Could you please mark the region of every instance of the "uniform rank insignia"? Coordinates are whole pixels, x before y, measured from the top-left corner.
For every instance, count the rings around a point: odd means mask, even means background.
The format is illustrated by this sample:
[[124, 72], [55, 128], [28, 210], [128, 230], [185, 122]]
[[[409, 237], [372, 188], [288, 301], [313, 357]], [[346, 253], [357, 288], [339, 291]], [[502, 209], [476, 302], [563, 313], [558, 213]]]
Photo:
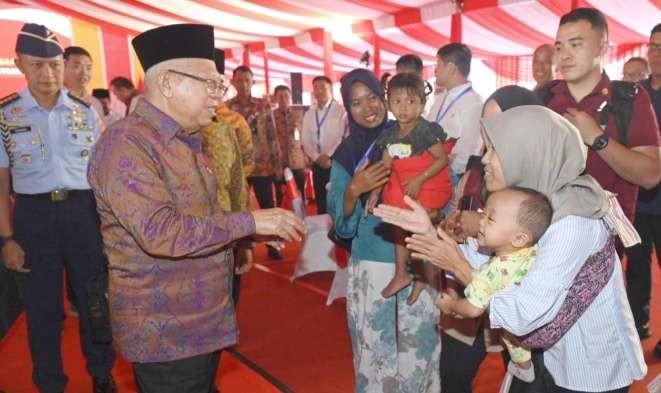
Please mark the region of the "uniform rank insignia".
[[78, 104], [74, 104], [70, 109], [71, 113], [69, 118], [70, 122], [67, 128], [71, 131], [92, 131], [93, 129], [89, 123], [86, 112]]

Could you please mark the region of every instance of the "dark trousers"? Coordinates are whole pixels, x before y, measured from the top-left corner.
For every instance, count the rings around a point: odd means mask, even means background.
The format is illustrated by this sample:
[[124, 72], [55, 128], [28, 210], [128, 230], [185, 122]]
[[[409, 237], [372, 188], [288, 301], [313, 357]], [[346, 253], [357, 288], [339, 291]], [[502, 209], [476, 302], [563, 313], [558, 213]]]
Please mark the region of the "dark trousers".
[[441, 333], [441, 357], [440, 366], [441, 392], [472, 393], [472, 382], [477, 373], [480, 365], [487, 354], [485, 346], [484, 335], [484, 329], [480, 328], [472, 347], [452, 337], [444, 332]]
[[[586, 393], [578, 391], [566, 389], [556, 385], [554, 379], [545, 367], [543, 359], [543, 351], [533, 351], [532, 358], [535, 374], [535, 380], [531, 383], [524, 382], [514, 377], [510, 388], [509, 393]], [[630, 387], [625, 387], [617, 390], [604, 391], [600, 393], [627, 393]]]
[[239, 297], [240, 299], [241, 279], [242, 275], [237, 274], [233, 273], [232, 288], [232, 297], [234, 304], [235, 310], [238, 305]]
[[253, 188], [260, 207], [262, 209], [266, 209], [275, 207], [273, 198], [273, 194], [274, 176], [253, 176], [248, 178], [248, 182]]
[[91, 326], [87, 304], [86, 282], [105, 271], [107, 263], [102, 250], [100, 226], [92, 191], [79, 191], [71, 193], [67, 201], [53, 202], [47, 197], [18, 195], [14, 219], [15, 238], [25, 252], [25, 267], [32, 270], [28, 273], [18, 273], [24, 297], [26, 311], [29, 343], [33, 364], [33, 380], [41, 392], [63, 392], [67, 383], [67, 378], [63, 370], [61, 351], [61, 338], [63, 315], [63, 273], [65, 269], [79, 309], [80, 340], [87, 363], [87, 372], [94, 377], [108, 377], [116, 356], [110, 344], [94, 344], [91, 339]]
[[292, 172], [296, 183], [302, 198], [305, 200], [305, 169], [292, 169]]
[[134, 377], [139, 393], [208, 393], [213, 392], [217, 370], [219, 366], [220, 351], [209, 353], [173, 361], [145, 363], [133, 363]]
[[626, 273], [627, 291], [629, 302], [633, 315], [636, 327], [639, 329], [646, 327], [649, 323], [650, 304], [652, 288], [651, 269], [652, 254], [653, 248], [656, 249], [657, 259], [661, 267], [661, 215], [656, 215], [641, 213], [636, 213], [634, 225], [641, 238], [641, 244], [631, 247], [627, 249], [628, 265]]
[[326, 186], [330, 179], [330, 168], [328, 169], [323, 168], [314, 162], [312, 166], [313, 175], [313, 179], [315, 195], [315, 199], [317, 207], [317, 214], [326, 214], [327, 210], [326, 197], [327, 192], [326, 190]]

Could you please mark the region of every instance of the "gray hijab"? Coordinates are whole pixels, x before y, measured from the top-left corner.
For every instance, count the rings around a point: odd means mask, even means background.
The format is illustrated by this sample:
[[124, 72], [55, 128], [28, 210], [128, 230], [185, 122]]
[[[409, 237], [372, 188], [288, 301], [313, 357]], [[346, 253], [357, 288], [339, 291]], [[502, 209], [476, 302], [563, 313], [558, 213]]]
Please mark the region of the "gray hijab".
[[482, 125], [501, 163], [507, 185], [527, 187], [537, 190], [547, 195], [551, 201], [554, 209], [553, 222], [569, 215], [593, 218], [601, 218], [607, 213], [609, 206], [607, 194], [593, 177], [583, 174], [586, 164], [587, 150], [577, 129], [566, 119], [545, 107], [534, 105], [513, 108], [494, 117], [482, 119]]

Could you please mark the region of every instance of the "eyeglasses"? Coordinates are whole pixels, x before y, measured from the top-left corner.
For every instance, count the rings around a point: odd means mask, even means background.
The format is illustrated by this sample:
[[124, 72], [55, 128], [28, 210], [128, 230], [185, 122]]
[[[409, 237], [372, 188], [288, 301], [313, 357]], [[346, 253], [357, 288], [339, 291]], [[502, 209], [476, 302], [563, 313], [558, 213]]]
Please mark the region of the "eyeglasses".
[[653, 43], [651, 42], [647, 44], [648, 51], [651, 52], [661, 52], [661, 43]]
[[207, 94], [214, 96], [219, 96], [221, 97], [225, 95], [228, 89], [228, 88], [221, 79], [209, 79], [203, 78], [190, 74], [172, 69], [168, 69], [168, 72], [170, 72], [193, 79], [202, 82], [206, 83]]

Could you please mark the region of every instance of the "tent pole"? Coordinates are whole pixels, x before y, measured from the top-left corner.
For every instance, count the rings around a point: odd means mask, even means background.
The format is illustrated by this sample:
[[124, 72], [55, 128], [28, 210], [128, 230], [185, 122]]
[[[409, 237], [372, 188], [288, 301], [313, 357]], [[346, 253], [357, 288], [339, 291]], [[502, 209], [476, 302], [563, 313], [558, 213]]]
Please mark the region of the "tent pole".
[[378, 77], [380, 78], [381, 72], [381, 62], [380, 43], [380, 39], [378, 34], [374, 33], [374, 74]]
[[265, 49], [263, 53], [264, 69], [265, 82], [266, 94], [267, 96], [270, 95], [270, 87], [268, 57], [268, 53], [266, 49]]
[[462, 16], [460, 11], [456, 13], [452, 14], [451, 25], [451, 34], [450, 41], [453, 43], [460, 43], [462, 40]]
[[333, 52], [333, 46], [332, 33], [324, 30], [323, 35], [323, 55], [324, 75], [331, 79], [333, 81], [335, 80], [334, 75], [333, 60], [332, 56]]
[[243, 55], [243, 65], [250, 67], [250, 50], [248, 45], [246, 45], [244, 46]]

